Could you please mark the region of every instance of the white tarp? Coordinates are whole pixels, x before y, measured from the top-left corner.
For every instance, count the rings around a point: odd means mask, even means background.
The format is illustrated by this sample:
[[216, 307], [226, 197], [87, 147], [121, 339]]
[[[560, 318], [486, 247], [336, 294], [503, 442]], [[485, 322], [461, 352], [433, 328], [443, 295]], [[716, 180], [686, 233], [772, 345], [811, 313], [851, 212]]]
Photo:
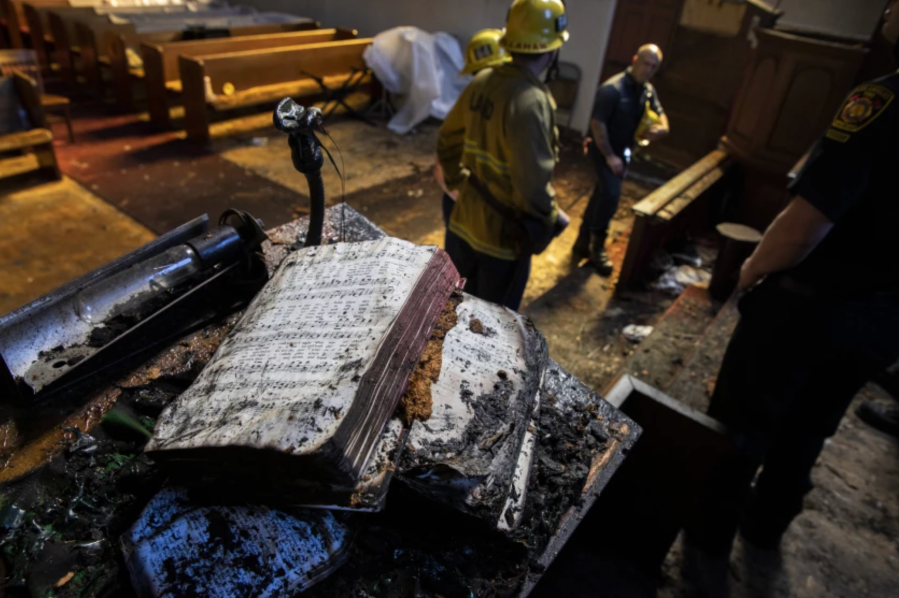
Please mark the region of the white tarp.
[[447, 33], [430, 34], [414, 27], [399, 27], [378, 34], [364, 54], [364, 60], [388, 92], [396, 95], [400, 107], [388, 124], [388, 129], [403, 135], [430, 116], [440, 119], [444, 119], [471, 78], [458, 75], [464, 65], [464, 55], [458, 41]]

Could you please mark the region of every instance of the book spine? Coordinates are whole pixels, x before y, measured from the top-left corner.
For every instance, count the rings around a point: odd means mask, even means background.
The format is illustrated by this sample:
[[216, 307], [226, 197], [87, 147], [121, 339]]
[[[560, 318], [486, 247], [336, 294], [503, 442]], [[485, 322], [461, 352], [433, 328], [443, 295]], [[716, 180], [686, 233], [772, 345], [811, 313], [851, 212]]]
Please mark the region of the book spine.
[[337, 466], [354, 481], [360, 478], [384, 426], [395, 410], [436, 323], [449, 297], [458, 284], [459, 275], [447, 253], [438, 249], [419, 278], [371, 364], [361, 381], [352, 412], [348, 413], [334, 437], [334, 447], [341, 447], [344, 457]]

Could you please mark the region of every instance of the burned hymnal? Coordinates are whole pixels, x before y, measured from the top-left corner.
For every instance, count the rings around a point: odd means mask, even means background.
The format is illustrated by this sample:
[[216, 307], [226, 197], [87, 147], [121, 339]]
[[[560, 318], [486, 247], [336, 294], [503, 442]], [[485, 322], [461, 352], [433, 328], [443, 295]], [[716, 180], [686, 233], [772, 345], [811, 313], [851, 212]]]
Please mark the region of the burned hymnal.
[[487, 520], [500, 529], [513, 528], [523, 502], [532, 453], [533, 426], [543, 374], [548, 362], [547, 343], [528, 319], [508, 309], [464, 294], [463, 299], [456, 307], [456, 322], [443, 339], [441, 372], [431, 387], [432, 412], [429, 419], [412, 423], [399, 472], [404, 481], [422, 494]]
[[282, 512], [261, 506], [207, 506], [192, 504], [183, 489], [166, 488], [152, 499], [134, 526], [121, 537], [121, 545], [134, 588], [142, 598], [169, 596], [199, 596], [229, 598], [241, 595], [272, 596], [293, 596], [325, 578], [344, 563], [350, 541], [350, 530], [329, 511], [295, 509]]
[[259, 484], [247, 485], [244, 476], [233, 480], [209, 477], [201, 473], [192, 480], [184, 480], [184, 484], [190, 484], [191, 498], [205, 504], [240, 504], [248, 502], [362, 512], [378, 512], [384, 507], [389, 486], [396, 469], [397, 461], [403, 450], [408, 429], [399, 418], [394, 417], [388, 422], [360, 480], [353, 484], [330, 483], [312, 479], [298, 478], [280, 481], [276, 484]]
[[146, 451], [193, 485], [210, 485], [219, 480], [277, 492], [287, 500], [294, 489], [314, 481], [350, 489], [360, 482], [436, 322], [459, 278], [447, 254], [435, 247], [419, 247], [398, 239], [385, 238], [374, 241], [305, 248], [288, 256], [192, 386], [164, 411]]

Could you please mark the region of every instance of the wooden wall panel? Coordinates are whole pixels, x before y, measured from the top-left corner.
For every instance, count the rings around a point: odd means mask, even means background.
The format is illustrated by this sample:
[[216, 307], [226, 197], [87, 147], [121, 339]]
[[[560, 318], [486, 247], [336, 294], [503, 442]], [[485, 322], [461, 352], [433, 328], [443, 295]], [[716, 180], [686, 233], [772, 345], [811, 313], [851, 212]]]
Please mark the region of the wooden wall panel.
[[790, 199], [786, 189], [789, 171], [825, 131], [839, 106], [852, 87], [867, 51], [859, 46], [824, 41], [766, 29], [757, 31], [758, 46], [753, 52], [751, 64], [734, 109], [723, 144], [743, 168], [745, 174], [740, 199], [730, 217], [735, 221], [763, 230]]
[[753, 54], [749, 74], [736, 103], [725, 139], [728, 149], [745, 163], [785, 175], [808, 148], [824, 131], [845, 96], [851, 89], [866, 52], [862, 47], [817, 40], [766, 29], [757, 31], [759, 43]]

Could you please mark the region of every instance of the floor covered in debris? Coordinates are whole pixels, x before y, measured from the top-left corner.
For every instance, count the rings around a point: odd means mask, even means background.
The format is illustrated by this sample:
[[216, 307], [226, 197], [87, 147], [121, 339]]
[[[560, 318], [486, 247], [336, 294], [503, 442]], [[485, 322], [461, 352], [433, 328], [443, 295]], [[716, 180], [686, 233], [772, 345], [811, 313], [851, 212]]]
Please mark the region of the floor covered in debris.
[[[205, 212], [214, 218], [230, 206], [248, 210], [272, 228], [307, 212], [306, 182], [292, 169], [286, 138], [272, 129], [268, 114], [219, 129], [210, 148], [192, 146], [180, 132], [154, 133], [141, 116], [112, 117], [105, 106], [83, 102], [75, 106], [75, 145], [57, 135], [56, 148], [64, 180], [45, 184], [27, 176], [2, 182], [0, 201], [0, 312], [7, 312]], [[601, 394], [622, 370], [640, 378], [688, 405], [702, 411], [714, 386], [717, 368], [737, 316], [732, 307], [714, 304], [703, 289], [690, 288], [678, 298], [658, 291], [615, 292], [616, 276], [601, 278], [589, 265], [571, 263], [570, 250], [594, 181], [577, 140], [566, 141], [555, 180], [559, 203], [572, 217], [571, 227], [535, 262], [522, 309], [546, 335], [553, 359]], [[899, 586], [899, 442], [864, 426], [851, 411], [826, 448], [814, 473], [817, 487], [808, 498], [806, 510], [788, 533], [780, 553], [760, 553], [738, 541], [728, 574], [732, 597], [888, 596]], [[338, 118], [327, 124], [344, 182], [329, 164], [323, 172], [330, 205], [344, 199], [391, 235], [424, 244], [443, 244], [440, 193], [430, 174], [438, 123], [428, 122], [406, 137], [397, 137], [384, 127]], [[625, 184], [623, 202], [614, 222], [610, 253], [620, 269], [632, 220], [629, 208], [664, 180], [664, 170], [650, 164], [638, 167]], [[589, 543], [615, 541], [590, 528], [573, 558], [582, 560], [581, 574], [567, 583], [572, 595], [636, 595], [635, 587], [603, 587], [589, 560]], [[669, 554], [658, 581], [658, 596], [668, 598], [692, 595], [692, 580], [684, 572], [684, 549], [678, 542]], [[622, 339], [622, 329], [629, 324], [655, 325], [654, 333], [637, 345]], [[871, 384], [862, 394], [885, 394]]]

